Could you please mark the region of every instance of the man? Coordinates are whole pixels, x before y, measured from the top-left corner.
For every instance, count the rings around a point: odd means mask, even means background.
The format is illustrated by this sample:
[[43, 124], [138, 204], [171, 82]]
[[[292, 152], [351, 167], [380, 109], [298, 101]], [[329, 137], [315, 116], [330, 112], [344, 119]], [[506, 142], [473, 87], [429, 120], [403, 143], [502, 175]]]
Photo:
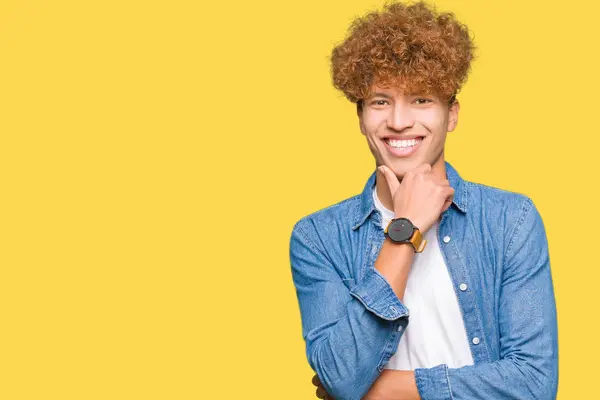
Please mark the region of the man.
[[474, 47], [467, 29], [450, 13], [441, 13], [423, 3], [408, 5], [395, 3], [355, 21], [347, 39], [332, 52], [332, 72], [334, 85], [356, 104], [360, 128], [367, 141], [377, 167], [364, 186], [362, 193], [302, 218], [294, 225], [289, 246], [292, 274], [299, 301], [307, 358], [316, 375], [313, 379], [319, 398], [352, 399], [555, 399], [558, 383], [558, 348], [556, 311], [545, 229], [536, 207], [527, 196], [464, 180], [444, 158], [445, 135], [456, 127], [460, 108], [456, 95], [468, 75]]

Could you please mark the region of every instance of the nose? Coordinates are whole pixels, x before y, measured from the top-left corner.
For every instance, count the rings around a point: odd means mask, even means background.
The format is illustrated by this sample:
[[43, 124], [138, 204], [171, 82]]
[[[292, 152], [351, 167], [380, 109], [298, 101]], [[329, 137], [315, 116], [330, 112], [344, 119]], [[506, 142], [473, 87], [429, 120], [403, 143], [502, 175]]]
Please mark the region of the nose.
[[414, 125], [415, 121], [412, 111], [409, 106], [400, 102], [396, 102], [394, 106], [390, 111], [387, 121], [387, 127], [392, 130], [401, 131]]

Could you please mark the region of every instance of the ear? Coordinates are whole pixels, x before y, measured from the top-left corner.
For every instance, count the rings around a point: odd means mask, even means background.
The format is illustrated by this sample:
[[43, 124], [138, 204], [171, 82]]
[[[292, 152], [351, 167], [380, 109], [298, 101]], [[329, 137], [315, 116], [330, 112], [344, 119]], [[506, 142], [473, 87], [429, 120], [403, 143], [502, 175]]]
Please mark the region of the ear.
[[360, 130], [363, 135], [366, 135], [366, 130], [364, 124], [362, 115], [363, 111], [363, 106], [361, 101], [358, 101], [356, 105], [357, 105], [357, 115], [359, 120], [359, 124]]
[[447, 130], [448, 132], [452, 132], [456, 127], [458, 122], [458, 117], [460, 106], [458, 99], [455, 99], [453, 103], [450, 107], [449, 110], [449, 114]]

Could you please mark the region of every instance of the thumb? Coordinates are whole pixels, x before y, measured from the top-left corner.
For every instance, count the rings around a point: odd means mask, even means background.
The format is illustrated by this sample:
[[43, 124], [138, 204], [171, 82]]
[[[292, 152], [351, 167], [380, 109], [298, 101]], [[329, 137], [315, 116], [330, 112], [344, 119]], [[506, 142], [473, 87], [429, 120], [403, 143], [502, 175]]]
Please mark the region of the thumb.
[[400, 185], [400, 183], [397, 177], [393, 171], [385, 165], [378, 166], [378, 170], [384, 175], [392, 196], [393, 197], [397, 190]]
[[442, 209], [442, 212], [445, 212], [451, 205], [453, 201], [454, 192], [455, 191], [451, 188], [450, 187], [446, 194], [446, 198]]
[[450, 199], [446, 199], [441, 212], [445, 212], [451, 205], [452, 204], [452, 200]]

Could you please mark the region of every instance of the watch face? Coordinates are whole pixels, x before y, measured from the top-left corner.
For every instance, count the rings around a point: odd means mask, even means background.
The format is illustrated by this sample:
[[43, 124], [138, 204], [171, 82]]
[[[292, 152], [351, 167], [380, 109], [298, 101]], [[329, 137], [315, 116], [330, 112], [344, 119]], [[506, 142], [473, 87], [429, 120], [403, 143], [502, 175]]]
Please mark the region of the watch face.
[[408, 241], [412, 237], [414, 229], [412, 223], [408, 219], [402, 218], [398, 218], [389, 225], [387, 235], [388, 233], [389, 238], [395, 242], [401, 242]]

